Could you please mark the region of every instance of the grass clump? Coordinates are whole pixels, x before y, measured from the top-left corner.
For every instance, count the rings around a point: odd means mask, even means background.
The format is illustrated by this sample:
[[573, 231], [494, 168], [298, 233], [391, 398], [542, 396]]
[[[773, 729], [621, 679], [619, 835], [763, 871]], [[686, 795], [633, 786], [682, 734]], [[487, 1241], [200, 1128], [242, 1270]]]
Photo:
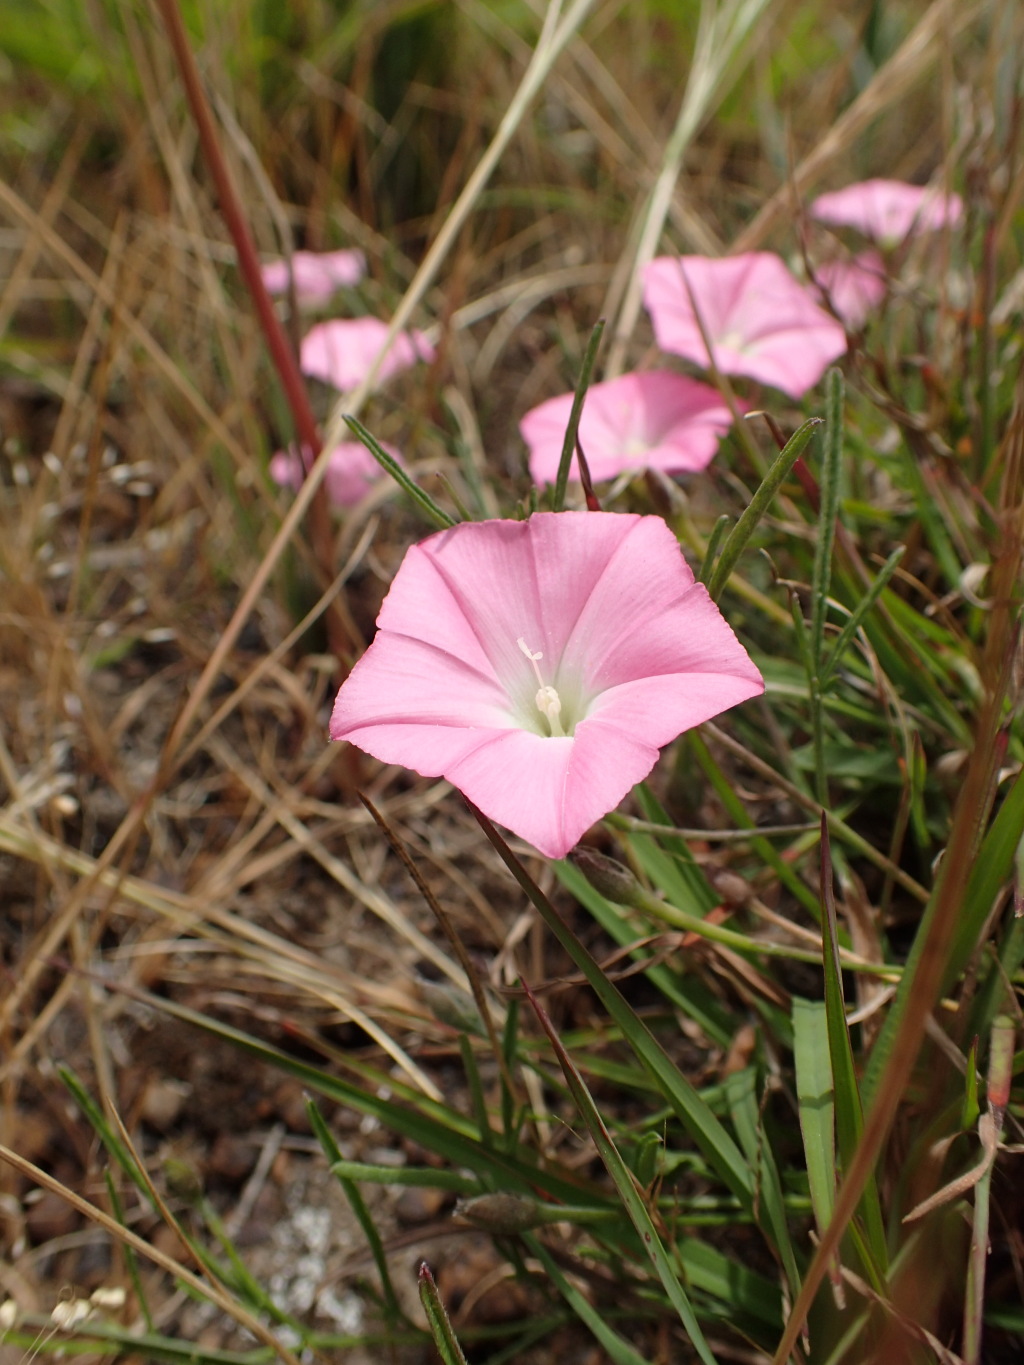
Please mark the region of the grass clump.
[[[12, 1350], [253, 1364], [271, 1359], [547, 1360], [586, 1348], [612, 1360], [1001, 1361], [1020, 1353], [1018, 1158], [1023, 754], [1018, 715], [1024, 423], [1020, 354], [1020, 16], [1014, 7], [872, 6], [821, 25], [818, 6], [599, 4], [402, 6], [185, 7], [183, 28], [226, 178], [215, 175], [163, 23], [174, 8], [20, 6], [1, 34], [0, 253], [0, 858], [5, 890], [0, 1026], [3, 1337]], [[566, 505], [662, 516], [767, 681], [764, 696], [684, 734], [569, 859], [549, 862], [434, 780], [324, 741], [334, 691], [373, 638], [376, 614], [408, 547], [437, 527]], [[797, 400], [712, 364], [704, 375], [741, 416], [707, 470], [680, 478], [631, 469], [587, 492], [562, 476], [552, 495], [530, 486], [517, 420], [548, 396], [638, 368], [696, 369], [658, 354], [641, 301], [643, 267], [657, 255], [777, 251], [803, 280], [865, 248], [853, 228], [824, 229], [809, 209], [815, 193], [882, 175], [962, 195], [960, 219], [877, 247], [882, 287], [829, 374]], [[260, 297], [259, 258], [345, 246], [365, 252], [368, 274], [320, 310], [424, 329], [436, 358], [343, 395], [303, 381], [288, 358], [309, 324], [298, 299]], [[398, 448], [405, 461], [344, 512], [328, 506], [323, 475], [347, 424], [372, 446]], [[275, 449], [322, 445], [294, 499], [268, 475]], [[561, 474], [588, 442], [582, 425], [566, 438]]]

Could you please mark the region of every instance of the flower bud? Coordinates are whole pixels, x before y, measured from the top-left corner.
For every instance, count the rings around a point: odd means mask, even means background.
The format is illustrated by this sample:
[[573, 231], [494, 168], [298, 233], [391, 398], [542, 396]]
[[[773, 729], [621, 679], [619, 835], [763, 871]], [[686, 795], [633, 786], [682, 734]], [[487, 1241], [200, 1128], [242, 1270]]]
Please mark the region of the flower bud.
[[594, 888], [607, 899], [616, 903], [640, 908], [646, 898], [646, 893], [630, 869], [623, 864], [586, 846], [578, 846], [569, 853], [568, 858]]

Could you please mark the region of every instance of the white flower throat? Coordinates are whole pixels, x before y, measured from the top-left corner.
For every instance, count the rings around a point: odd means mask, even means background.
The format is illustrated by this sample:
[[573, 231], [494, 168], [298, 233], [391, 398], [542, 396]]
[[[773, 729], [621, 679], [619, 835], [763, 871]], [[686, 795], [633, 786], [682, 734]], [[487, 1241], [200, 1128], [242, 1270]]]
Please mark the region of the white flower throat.
[[518, 637], [517, 646], [530, 661], [538, 684], [538, 690], [535, 697], [535, 705], [546, 720], [552, 737], [565, 737], [565, 732], [561, 720], [562, 703], [558, 693], [554, 686], [544, 683], [538, 664], [544, 657], [541, 651], [535, 652], [530, 650], [523, 637]]

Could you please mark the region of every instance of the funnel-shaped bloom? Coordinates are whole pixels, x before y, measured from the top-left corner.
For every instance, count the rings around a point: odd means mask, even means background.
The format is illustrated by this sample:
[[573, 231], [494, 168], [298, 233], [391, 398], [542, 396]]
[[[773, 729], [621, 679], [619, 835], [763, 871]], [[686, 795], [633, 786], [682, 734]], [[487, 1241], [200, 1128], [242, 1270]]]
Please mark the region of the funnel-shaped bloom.
[[[355, 319], [326, 321], [312, 328], [301, 343], [300, 364], [302, 371], [345, 392], [355, 389], [364, 381], [386, 338], [388, 325], [381, 320], [368, 316]], [[382, 382], [419, 361], [432, 362], [435, 353], [433, 347], [421, 331], [398, 333], [378, 369], [377, 381]]]
[[[363, 253], [355, 249], [343, 249], [324, 253], [296, 251], [289, 260], [298, 301], [314, 305], [326, 301], [340, 288], [357, 284], [365, 274], [366, 264]], [[265, 263], [261, 268], [263, 283], [270, 294], [285, 294], [289, 287], [289, 261], [284, 258]]]
[[847, 328], [856, 329], [862, 326], [871, 312], [886, 294], [886, 271], [881, 256], [872, 250], [857, 254], [848, 260], [837, 260], [824, 263], [815, 269], [815, 283], [827, 293], [833, 308]]
[[830, 363], [845, 352], [847, 344], [843, 327], [817, 304], [811, 291], [793, 277], [781, 259], [772, 253], [757, 252], [722, 258], [694, 256], [657, 258], [644, 270], [644, 303], [651, 316], [658, 344], [664, 349], [706, 366], [708, 354], [693, 305], [710, 339], [716, 368], [723, 373], [744, 375], [770, 384], [796, 399], [816, 383]]
[[818, 220], [835, 226], [849, 226], [887, 246], [898, 245], [908, 234], [932, 231], [958, 223], [964, 213], [960, 195], [886, 179], [871, 179], [818, 197], [811, 205], [810, 212]]
[[[733, 417], [718, 393], [704, 383], [665, 371], [630, 373], [588, 388], [579, 428], [579, 437], [593, 480], [608, 480], [624, 470], [651, 468], [672, 472], [695, 471], [707, 467]], [[530, 474], [537, 485], [555, 482], [574, 395], [569, 393], [548, 400], [524, 415], [519, 427], [530, 452]], [[579, 478], [575, 455], [570, 468], [572, 478]]]
[[[324, 478], [328, 499], [334, 506], [343, 508], [353, 506], [362, 500], [375, 482], [385, 474], [382, 468], [361, 442], [343, 442], [333, 449]], [[304, 465], [296, 451], [275, 453], [270, 462], [269, 471], [276, 484], [297, 490], [301, 486], [304, 476]], [[399, 451], [382, 442], [383, 448], [399, 463], [403, 463]]]
[[696, 584], [667, 525], [658, 517], [594, 512], [538, 513], [526, 521], [500, 520], [461, 524], [409, 549], [382, 607], [376, 637], [339, 692], [330, 727], [331, 739], [347, 739], [384, 762], [402, 764], [426, 776], [444, 776], [489, 816], [552, 857], [563, 857], [591, 824], [611, 810], [653, 767], [660, 748], [683, 731], [764, 690], [761, 676], [701, 584]]

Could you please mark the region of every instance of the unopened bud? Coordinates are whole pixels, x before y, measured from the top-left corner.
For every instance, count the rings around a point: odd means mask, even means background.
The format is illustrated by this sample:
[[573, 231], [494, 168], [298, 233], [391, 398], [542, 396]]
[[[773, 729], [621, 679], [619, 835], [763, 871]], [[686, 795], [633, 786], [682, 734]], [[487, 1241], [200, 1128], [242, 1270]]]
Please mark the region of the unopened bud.
[[508, 1235], [531, 1230], [548, 1221], [545, 1205], [529, 1197], [505, 1193], [483, 1195], [458, 1202], [454, 1211], [456, 1215], [484, 1230], [499, 1235]]
[[568, 858], [594, 888], [607, 899], [616, 903], [640, 908], [646, 898], [646, 893], [630, 869], [623, 864], [586, 846], [578, 846], [569, 853]]

